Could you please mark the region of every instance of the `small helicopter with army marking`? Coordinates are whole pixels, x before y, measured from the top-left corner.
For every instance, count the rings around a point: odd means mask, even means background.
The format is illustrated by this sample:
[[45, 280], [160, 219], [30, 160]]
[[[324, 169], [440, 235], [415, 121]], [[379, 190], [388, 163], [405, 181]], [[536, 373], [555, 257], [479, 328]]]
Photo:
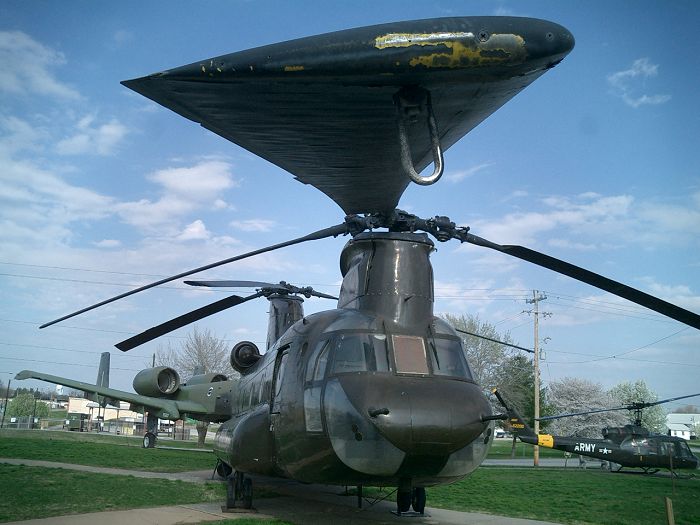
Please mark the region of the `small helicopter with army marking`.
[[[488, 400], [472, 376], [460, 338], [451, 326], [433, 314], [433, 273], [429, 258], [436, 244], [454, 239], [484, 247], [540, 265], [634, 302], [700, 329], [699, 315], [589, 271], [519, 245], [500, 245], [477, 236], [443, 215], [424, 219], [396, 208], [408, 184], [433, 185], [443, 175], [443, 152], [544, 73], [559, 64], [575, 45], [572, 33], [554, 22], [519, 17], [454, 17], [383, 24], [325, 34], [233, 53], [128, 81], [124, 85], [280, 167], [329, 196], [346, 214], [342, 223], [290, 240], [218, 261], [138, 288], [47, 323], [43, 328], [118, 299], [219, 266], [308, 241], [351, 235], [339, 258], [343, 279], [336, 309], [304, 316], [290, 298], [297, 293], [280, 289], [267, 298], [292, 301], [271, 312], [267, 352], [261, 353], [252, 342], [240, 342], [232, 349], [231, 362], [241, 379], [200, 375], [181, 385], [173, 369], [161, 367], [140, 371], [131, 394], [28, 371], [19, 375], [60, 383], [146, 407], [153, 417], [189, 417], [222, 423], [214, 441], [220, 469], [229, 479], [230, 505], [252, 505], [252, 474], [274, 475], [314, 483], [397, 487], [397, 513], [424, 512], [427, 487], [459, 480], [481, 465], [491, 444], [495, 420], [506, 416], [493, 414]], [[248, 300], [234, 296], [197, 310], [118, 345], [121, 349]], [[420, 174], [432, 164], [432, 174]]]
[[545, 421], [611, 411], [628, 410], [634, 412], [634, 423], [623, 426], [602, 429], [603, 439], [556, 436], [548, 434], [536, 434], [513, 407], [509, 406], [496, 389], [494, 393], [507, 412], [509, 422], [515, 435], [524, 443], [551, 448], [604, 461], [610, 470], [614, 469], [613, 465], [617, 465], [618, 472], [625, 468], [640, 468], [645, 474], [653, 474], [662, 469], [669, 469], [672, 473], [677, 469], [696, 469], [700, 467], [700, 461], [692, 452], [686, 441], [682, 437], [654, 434], [642, 426], [642, 412], [644, 408], [700, 395], [694, 394], [652, 402], [635, 402], [623, 406], [605, 409], [600, 409], [542, 417], [538, 420]]

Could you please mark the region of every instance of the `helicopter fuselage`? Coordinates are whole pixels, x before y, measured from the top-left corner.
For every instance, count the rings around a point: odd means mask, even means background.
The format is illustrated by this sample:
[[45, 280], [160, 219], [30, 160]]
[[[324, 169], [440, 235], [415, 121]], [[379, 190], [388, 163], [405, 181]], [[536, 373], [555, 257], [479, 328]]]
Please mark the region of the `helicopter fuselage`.
[[520, 439], [524, 442], [577, 454], [619, 464], [624, 467], [639, 468], [694, 469], [698, 468], [699, 461], [692, 453], [684, 439], [676, 437], [650, 434], [643, 435], [637, 434], [629, 434], [620, 440], [606, 439], [596, 439], [555, 436], [547, 434], [541, 434], [537, 436], [519, 435]]
[[344, 277], [338, 309], [310, 315], [294, 323], [254, 366], [244, 373], [232, 397], [232, 418], [223, 424], [217, 433], [215, 451], [219, 459], [238, 471], [283, 476], [307, 482], [338, 484], [360, 484], [426, 486], [454, 481], [470, 473], [482, 462], [490, 447], [493, 425], [481, 419], [492, 414], [488, 401], [471, 376], [460, 339], [448, 324], [432, 315], [432, 272], [428, 257], [434, 246], [423, 234], [362, 234], [347, 244], [340, 262]]

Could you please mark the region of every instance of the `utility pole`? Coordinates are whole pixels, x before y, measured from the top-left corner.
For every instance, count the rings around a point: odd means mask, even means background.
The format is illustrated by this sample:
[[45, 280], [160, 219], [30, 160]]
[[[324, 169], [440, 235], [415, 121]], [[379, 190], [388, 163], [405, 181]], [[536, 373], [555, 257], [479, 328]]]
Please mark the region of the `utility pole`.
[[[534, 428], [535, 434], [539, 435], [540, 399], [540, 384], [539, 361], [539, 335], [538, 331], [539, 317], [539, 302], [547, 299], [546, 295], [542, 294], [533, 289], [533, 298], [526, 300], [527, 303], [535, 305], [532, 311], [534, 315]], [[534, 447], [534, 456], [533, 463], [536, 468], [539, 464], [539, 448], [536, 444]]]

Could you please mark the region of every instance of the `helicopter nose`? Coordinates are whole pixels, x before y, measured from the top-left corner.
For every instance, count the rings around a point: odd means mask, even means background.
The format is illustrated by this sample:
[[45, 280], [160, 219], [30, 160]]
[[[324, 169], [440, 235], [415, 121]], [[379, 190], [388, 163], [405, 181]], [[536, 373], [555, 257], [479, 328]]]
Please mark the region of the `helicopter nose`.
[[418, 454], [437, 455], [449, 454], [466, 446], [482, 434], [487, 425], [480, 418], [491, 413], [490, 405], [478, 386], [472, 383], [450, 379], [379, 375], [349, 375], [339, 378], [340, 384], [357, 412], [364, 415], [379, 432], [393, 445], [407, 454]]

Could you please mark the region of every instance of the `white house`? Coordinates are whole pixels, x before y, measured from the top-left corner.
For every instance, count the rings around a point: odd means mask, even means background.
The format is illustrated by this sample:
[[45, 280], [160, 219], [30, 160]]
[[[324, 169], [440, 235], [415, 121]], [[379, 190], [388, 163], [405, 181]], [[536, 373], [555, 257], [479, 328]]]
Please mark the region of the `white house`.
[[666, 424], [668, 431], [668, 435], [681, 437], [686, 440], [697, 439], [696, 430], [700, 424], [700, 414], [688, 414], [672, 413], [666, 415]]

